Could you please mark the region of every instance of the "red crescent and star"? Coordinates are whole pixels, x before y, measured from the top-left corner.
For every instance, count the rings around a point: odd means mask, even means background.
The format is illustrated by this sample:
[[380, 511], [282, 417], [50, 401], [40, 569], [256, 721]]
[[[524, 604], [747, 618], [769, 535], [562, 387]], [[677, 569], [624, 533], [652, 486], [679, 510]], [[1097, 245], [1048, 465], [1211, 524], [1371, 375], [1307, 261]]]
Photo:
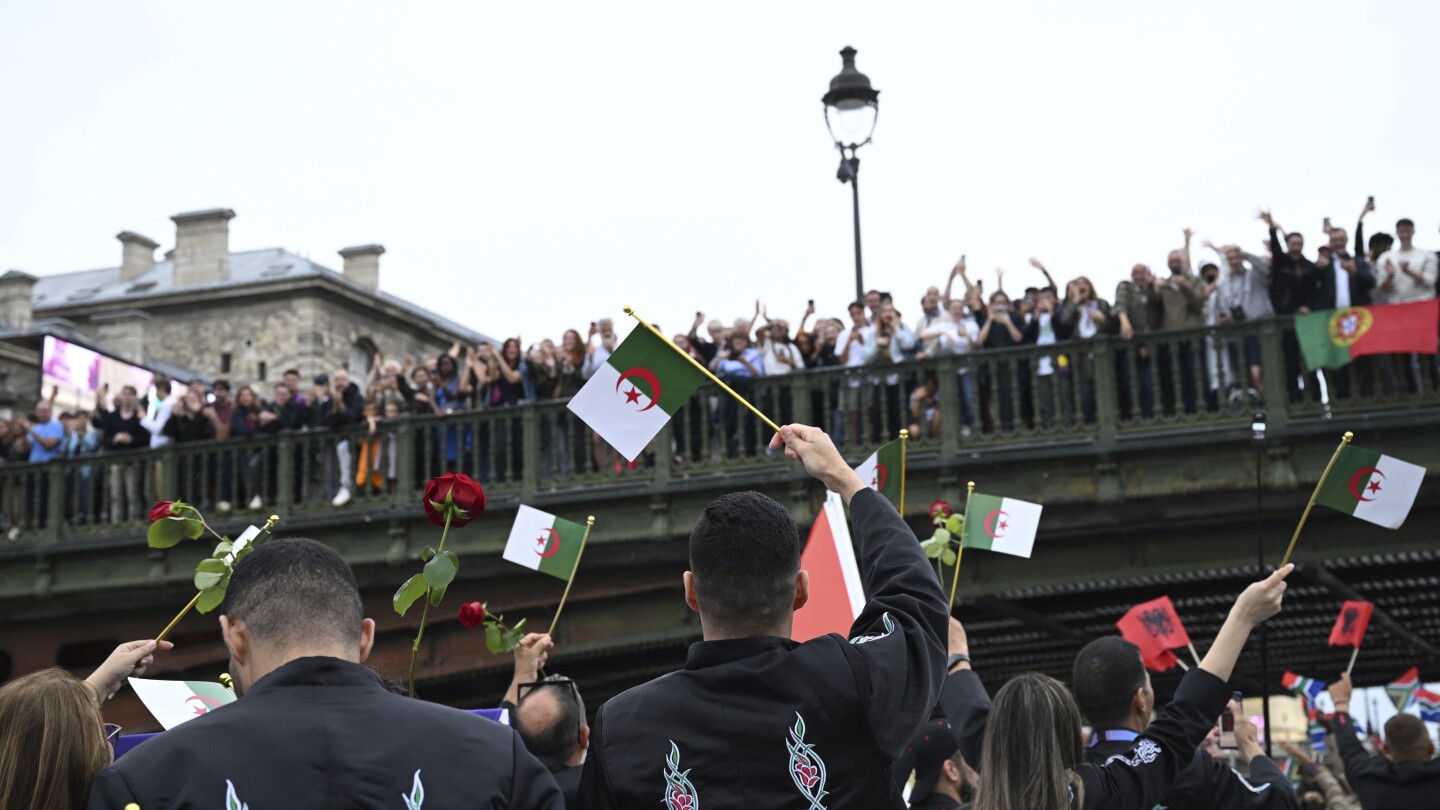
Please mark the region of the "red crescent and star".
[[998, 508], [985, 517], [984, 528], [987, 534], [993, 539], [998, 539], [1004, 536], [1004, 533], [1008, 526], [1008, 522], [1009, 514]]
[[[661, 396], [661, 384], [656, 375], [648, 369], [641, 367], [633, 367], [621, 373], [616, 382], [616, 392], [620, 394], [620, 389], [627, 379], [636, 378], [648, 384], [651, 391], [648, 404], [637, 412], [643, 412], [655, 407]], [[624, 393], [627, 404], [638, 404], [642, 393], [632, 383], [630, 390]]]
[[[1366, 502], [1376, 500], [1374, 496], [1382, 490], [1380, 482], [1372, 478], [1362, 491], [1359, 485], [1362, 477], [1373, 474], [1384, 480], [1385, 474], [1376, 467], [1365, 467], [1355, 472], [1352, 476], [1349, 486], [1350, 493], [1357, 501]], [[1365, 492], [1370, 493], [1371, 497], [1365, 497]]]
[[536, 540], [537, 544], [540, 544], [540, 548], [534, 551], [540, 558], [548, 558], [554, 556], [558, 551], [560, 547], [560, 539], [553, 528], [546, 528], [543, 532]]
[[871, 481], [871, 488], [877, 491], [883, 491], [887, 478], [888, 472], [886, 466], [877, 462], [874, 474]]
[[207, 714], [213, 708], [218, 708], [224, 704], [215, 699], [199, 695], [193, 695], [184, 701], [192, 708], [196, 716]]

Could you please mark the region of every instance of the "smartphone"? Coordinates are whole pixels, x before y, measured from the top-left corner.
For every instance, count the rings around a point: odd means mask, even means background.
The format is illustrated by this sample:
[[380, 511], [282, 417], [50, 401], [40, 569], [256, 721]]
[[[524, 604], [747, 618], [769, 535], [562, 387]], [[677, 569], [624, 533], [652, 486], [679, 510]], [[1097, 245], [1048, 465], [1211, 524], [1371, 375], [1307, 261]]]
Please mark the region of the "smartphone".
[[1375, 202], [1375, 198], [1372, 194], [1368, 198], [1368, 205], [1373, 207]]
[[809, 307], [813, 308], [814, 306], [814, 299], [809, 299], [807, 303]]
[[[1235, 736], [1235, 717], [1228, 707], [1219, 719], [1220, 739], [1220, 745], [1222, 749], [1233, 749], [1237, 748]], [[1241, 703], [1242, 693], [1237, 691], [1232, 694], [1232, 702]]]

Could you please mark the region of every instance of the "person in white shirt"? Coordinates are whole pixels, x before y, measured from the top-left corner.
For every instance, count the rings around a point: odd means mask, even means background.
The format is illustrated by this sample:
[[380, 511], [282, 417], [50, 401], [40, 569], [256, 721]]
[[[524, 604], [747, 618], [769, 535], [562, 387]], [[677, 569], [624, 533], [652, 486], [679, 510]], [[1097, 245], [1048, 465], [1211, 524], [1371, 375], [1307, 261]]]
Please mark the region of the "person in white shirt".
[[1435, 297], [1435, 288], [1437, 277], [1437, 258], [1434, 252], [1417, 248], [1413, 245], [1414, 223], [1409, 219], [1401, 219], [1396, 224], [1396, 237], [1399, 243], [1381, 256], [1378, 262], [1379, 276], [1379, 289], [1385, 292], [1387, 303], [1407, 303], [1429, 300]]
[[168, 445], [171, 441], [170, 437], [163, 434], [163, 430], [170, 417], [177, 397], [173, 395], [171, 382], [163, 377], [157, 377], [154, 382], [156, 397], [150, 401], [146, 416], [140, 418], [140, 424], [150, 432], [150, 447], [154, 449]]
[[[916, 345], [916, 336], [902, 321], [892, 302], [884, 301], [880, 306], [875, 326], [871, 330], [872, 339], [865, 344], [865, 360], [868, 365], [892, 368], [906, 361], [907, 355]], [[891, 370], [884, 374], [882, 389], [880, 374], [867, 375], [867, 383], [876, 388], [877, 396], [870, 420], [871, 440], [876, 443], [887, 441], [902, 429], [902, 397], [899, 372]]]
[[860, 391], [863, 379], [857, 368], [866, 364], [866, 358], [869, 351], [867, 345], [874, 342], [874, 328], [867, 324], [865, 305], [857, 301], [849, 306], [852, 328], [839, 339], [844, 344], [837, 350], [839, 365], [847, 369], [845, 387], [842, 393], [841, 409], [845, 412], [847, 425], [846, 438], [853, 443], [860, 443], [859, 425]]
[[[978, 345], [979, 327], [974, 316], [968, 313], [965, 302], [960, 299], [952, 299], [949, 303], [947, 319], [932, 326], [917, 336], [921, 341], [934, 339], [937, 353], [959, 356], [972, 352]], [[972, 436], [975, 410], [973, 378], [969, 364], [962, 361], [958, 369], [958, 379], [960, 394], [961, 436], [966, 437]]]
[[[1041, 423], [1046, 429], [1053, 425], [1055, 399], [1054, 380], [1056, 361], [1052, 355], [1042, 355], [1036, 363], [1037, 395]], [[1036, 327], [1036, 346], [1054, 345], [1057, 341], [1056, 326], [1056, 297], [1053, 289], [1047, 287], [1037, 292], [1034, 316]], [[1065, 415], [1067, 423], [1073, 423], [1073, 403], [1069, 402], [1069, 397], [1065, 397]]]
[[[760, 330], [760, 352], [762, 364], [761, 371], [764, 377], [787, 376], [805, 368], [803, 357], [798, 347], [790, 338], [788, 321], [782, 319], [771, 322]], [[788, 383], [779, 382], [762, 388], [762, 408], [776, 407], [781, 425], [792, 422], [793, 410], [792, 392]]]
[[[922, 314], [917, 320], [913, 331], [918, 337], [929, 331], [932, 326], [945, 323], [948, 319], [947, 314], [941, 307], [941, 297], [939, 288], [935, 286], [930, 286], [920, 301]], [[934, 356], [938, 350], [938, 339], [919, 337], [920, 349], [915, 359], [919, 360]]]

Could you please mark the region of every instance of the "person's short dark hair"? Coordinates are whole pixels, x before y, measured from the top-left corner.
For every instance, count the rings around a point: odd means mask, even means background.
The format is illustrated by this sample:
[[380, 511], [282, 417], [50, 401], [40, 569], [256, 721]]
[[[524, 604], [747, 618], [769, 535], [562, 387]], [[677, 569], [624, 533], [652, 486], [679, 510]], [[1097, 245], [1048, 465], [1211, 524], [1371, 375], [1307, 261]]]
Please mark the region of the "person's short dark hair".
[[289, 368], [282, 373], [282, 377], [286, 377], [293, 374], [299, 378], [300, 374], [299, 369]]
[[1397, 714], [1385, 722], [1384, 729], [1384, 740], [1395, 762], [1419, 762], [1428, 759], [1431, 752], [1429, 735], [1424, 723], [1413, 715]]
[[[520, 701], [512, 715], [512, 722], [529, 752], [536, 757], [545, 757], [565, 763], [575, 754], [579, 744], [579, 733], [581, 728], [586, 725], [584, 704], [573, 682], [558, 675], [551, 675], [542, 680], [548, 684], [530, 690]], [[556, 707], [555, 713], [547, 718], [550, 722], [543, 724], [521, 722], [521, 709], [542, 693], [554, 698]]]
[[1110, 636], [1097, 639], [1083, 647], [1075, 659], [1072, 686], [1079, 709], [1092, 725], [1120, 724], [1129, 718], [1134, 694], [1145, 684], [1145, 671], [1138, 647], [1120, 636]]
[[153, 384], [157, 392], [163, 396], [168, 396], [171, 391], [171, 383], [169, 379], [165, 377], [157, 375], [153, 380]]
[[138, 389], [133, 385], [127, 384], [121, 387], [121, 392], [128, 392], [132, 394], [138, 395]]
[[1370, 251], [1378, 251], [1386, 249], [1393, 245], [1395, 240], [1393, 236], [1387, 233], [1382, 232], [1378, 232], [1371, 235], [1367, 241], [1367, 245]]
[[1408, 218], [1402, 218], [1397, 221], [1395, 226], [1397, 229], [1401, 227], [1409, 227], [1414, 228], [1414, 221]]
[[222, 379], [217, 379], [213, 382], [212, 387], [214, 391], [224, 391], [229, 392], [232, 390], [231, 385], [228, 380], [221, 378]]
[[855, 301], [848, 305], [847, 310], [852, 312], [857, 309], [864, 311], [863, 310], [867, 307], [863, 301]]
[[357, 582], [351, 569], [338, 552], [319, 542], [308, 538], [281, 538], [267, 541], [236, 563], [220, 611], [232, 621], [243, 621], [256, 642], [283, 648], [311, 641], [350, 643], [358, 639], [364, 617]]
[[782, 505], [758, 492], [749, 491], [722, 495], [704, 509], [690, 536], [689, 554], [696, 592], [708, 620], [725, 628], [731, 634], [768, 635], [790, 610], [795, 594], [795, 583], [800, 564], [801, 546], [797, 525]]
[[881, 303], [892, 302], [893, 304], [893, 297], [891, 293], [887, 291], [882, 291], [877, 294], [879, 294]]

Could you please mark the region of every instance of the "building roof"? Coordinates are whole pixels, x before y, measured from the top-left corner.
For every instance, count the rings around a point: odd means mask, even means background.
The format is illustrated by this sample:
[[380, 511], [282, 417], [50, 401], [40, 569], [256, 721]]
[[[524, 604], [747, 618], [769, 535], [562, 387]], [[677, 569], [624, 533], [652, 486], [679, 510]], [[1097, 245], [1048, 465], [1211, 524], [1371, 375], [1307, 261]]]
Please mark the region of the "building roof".
[[151, 268], [130, 281], [121, 281], [119, 267], [64, 273], [40, 277], [34, 285], [32, 302], [38, 317], [43, 311], [98, 304], [111, 304], [135, 307], [145, 299], [180, 292], [197, 294], [276, 282], [310, 278], [325, 279], [345, 285], [433, 324], [439, 328], [471, 342], [496, 342], [490, 337], [441, 316], [416, 304], [388, 293], [369, 290], [358, 285], [342, 274], [281, 247], [230, 253], [230, 273], [228, 279], [178, 286], [174, 282], [174, 261], [169, 259], [158, 262]]

